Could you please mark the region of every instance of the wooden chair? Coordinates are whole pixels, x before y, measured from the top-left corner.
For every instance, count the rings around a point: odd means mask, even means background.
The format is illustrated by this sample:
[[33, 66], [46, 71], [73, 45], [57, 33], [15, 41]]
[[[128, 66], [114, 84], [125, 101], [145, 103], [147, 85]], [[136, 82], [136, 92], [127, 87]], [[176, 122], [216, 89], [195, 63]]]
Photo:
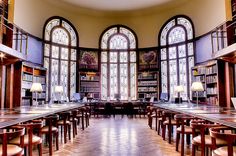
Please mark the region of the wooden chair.
[[58, 129], [57, 122], [59, 118], [58, 115], [52, 115], [42, 118], [45, 120], [46, 124], [46, 125], [42, 127], [41, 132], [41, 134], [46, 134], [49, 144], [49, 155], [52, 155], [53, 153], [52, 145], [53, 143], [53, 136], [55, 136], [56, 140], [56, 150], [59, 150], [58, 134]]
[[79, 110], [75, 109], [71, 111], [70, 120], [70, 122], [72, 123], [73, 135], [73, 139], [77, 134], [77, 125], [78, 121], [77, 117], [78, 111]]
[[[38, 145], [39, 152], [39, 156], [42, 156], [42, 139], [41, 135], [42, 121], [37, 120], [39, 121], [38, 122], [34, 121], [18, 124], [18, 126], [25, 128], [26, 132], [26, 135], [24, 135], [24, 148], [25, 146], [28, 150], [28, 155], [31, 156], [32, 156], [33, 147], [34, 145]], [[17, 145], [20, 145], [20, 136], [9, 141], [9, 143]]]
[[186, 138], [188, 146], [190, 143], [190, 136], [192, 133], [192, 128], [188, 125], [190, 124], [190, 120], [195, 119], [197, 118], [188, 115], [182, 114], [177, 114], [176, 116], [175, 114], [176, 124], [176, 151], [178, 151], [179, 142], [180, 140], [180, 135], [181, 137], [181, 156], [184, 156], [184, 144], [185, 140], [184, 142], [185, 135], [187, 136]]
[[[1, 129], [0, 136], [1, 141], [2, 139], [2, 143], [0, 145], [0, 155], [3, 156], [22, 156], [24, 153], [24, 140], [25, 128], [17, 126], [16, 126], [5, 129]], [[20, 139], [19, 145], [10, 144], [8, 141], [19, 137]]]
[[58, 113], [59, 117], [59, 120], [57, 122], [57, 126], [60, 126], [61, 128], [61, 138], [62, 136], [62, 130], [64, 133], [64, 143], [67, 143], [67, 132], [68, 134], [69, 140], [71, 140], [71, 124], [70, 120], [71, 114], [70, 112], [60, 112], [62, 113]]
[[153, 126], [152, 128], [153, 122], [153, 118], [155, 118], [156, 120], [157, 114], [157, 108], [149, 106], [148, 108], [147, 106], [147, 113], [148, 121], [148, 125], [152, 130]]
[[162, 136], [164, 141], [165, 139], [166, 127], [167, 125], [168, 131], [168, 143], [171, 143], [171, 135], [173, 130], [173, 126], [176, 126], [176, 120], [174, 119], [174, 115], [177, 113], [172, 111], [166, 110], [165, 110], [161, 113], [163, 113], [162, 118], [163, 123], [162, 126]]
[[[236, 136], [235, 131], [236, 129], [227, 127], [212, 127], [214, 128], [210, 128], [210, 135], [212, 138], [213, 148], [212, 152], [212, 156], [235, 156], [236, 154], [236, 145], [235, 147]], [[226, 146], [221, 147], [217, 148], [217, 139], [218, 139], [222, 140], [226, 142]]]
[[[201, 147], [201, 156], [203, 156], [208, 155], [208, 149], [212, 149], [213, 147], [212, 141], [210, 136], [209, 133], [209, 128], [215, 127], [219, 127], [221, 125], [211, 123], [207, 121], [201, 120], [192, 120], [190, 124], [190, 125], [192, 129], [192, 156], [195, 156], [195, 148], [197, 147]], [[221, 139], [217, 139], [216, 141], [216, 145], [219, 146], [226, 145], [227, 142]], [[206, 148], [207, 150], [205, 150]]]

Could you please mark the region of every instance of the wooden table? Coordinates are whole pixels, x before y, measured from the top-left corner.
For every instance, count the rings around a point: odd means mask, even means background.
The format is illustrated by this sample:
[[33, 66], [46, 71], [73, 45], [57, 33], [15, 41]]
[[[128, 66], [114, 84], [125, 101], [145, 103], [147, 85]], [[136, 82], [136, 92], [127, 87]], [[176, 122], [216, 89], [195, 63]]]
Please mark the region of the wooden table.
[[24, 106], [12, 109], [11, 110], [7, 109], [0, 109], [0, 128], [4, 128], [5, 127], [14, 125], [19, 123], [43, 117], [60, 112], [65, 111], [85, 106], [84, 105], [84, 104], [71, 103], [67, 103], [65, 104], [53, 104], [49, 105], [45, 104], [46, 105], [32, 106]]
[[224, 125], [231, 127], [236, 128], [236, 110], [232, 108], [228, 108], [211, 105], [198, 105], [191, 103], [182, 103], [178, 104], [172, 103], [162, 103], [156, 104], [154, 102], [154, 106], [165, 109], [193, 116], [210, 121]]

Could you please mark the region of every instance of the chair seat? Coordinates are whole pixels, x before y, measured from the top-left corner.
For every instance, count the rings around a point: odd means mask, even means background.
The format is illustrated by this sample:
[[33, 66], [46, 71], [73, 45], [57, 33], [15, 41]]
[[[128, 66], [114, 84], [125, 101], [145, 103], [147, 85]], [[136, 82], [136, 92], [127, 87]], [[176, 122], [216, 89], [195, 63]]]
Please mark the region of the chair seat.
[[[7, 156], [11, 156], [16, 155], [22, 152], [23, 154], [23, 149], [16, 145], [14, 145], [8, 144], [7, 147]], [[2, 145], [0, 145], [0, 154], [1, 156], [3, 152], [2, 149]]]
[[[171, 120], [171, 125], [176, 125], [176, 120], [172, 119]], [[164, 125], [168, 125], [169, 124], [169, 120], [165, 120], [163, 123]]]
[[[227, 146], [223, 146], [225, 147], [216, 148], [218, 149], [212, 151], [212, 155], [215, 156], [228, 156]], [[234, 146], [233, 149], [233, 156], [236, 156], [236, 146]]]
[[[212, 143], [211, 136], [209, 135], [205, 135], [205, 144], [207, 145], [211, 145]], [[193, 143], [201, 144], [201, 136], [200, 135], [193, 138]], [[225, 145], [228, 143], [225, 141], [220, 139], [216, 139], [216, 144], [219, 145]]]
[[[44, 132], [49, 132], [49, 126], [44, 126], [41, 130], [41, 132], [46, 133]], [[52, 128], [52, 132], [57, 132], [58, 130], [58, 128], [53, 126]]]
[[79, 120], [76, 118], [73, 119], [72, 117], [70, 120], [70, 122], [72, 122], [74, 121], [72, 120], [77, 121]]
[[158, 118], [156, 119], [160, 121], [162, 120], [162, 117], [160, 117]]
[[155, 114], [153, 114], [150, 116], [154, 118], [155, 117], [159, 117]]
[[[192, 128], [188, 126], [185, 125], [184, 128], [184, 133], [192, 133]], [[178, 131], [176, 132], [181, 132], [183, 130], [181, 129], [182, 127], [183, 126], [179, 126], [176, 130]]]
[[[37, 144], [42, 143], [42, 138], [39, 137], [35, 135], [33, 135], [32, 138], [32, 142], [33, 144]], [[20, 137], [18, 137], [13, 139], [8, 143], [13, 144], [19, 145], [20, 143]], [[28, 145], [29, 143], [29, 136], [28, 135], [24, 135], [24, 145]]]
[[[59, 125], [63, 125], [64, 124], [64, 120], [60, 120], [56, 123]], [[70, 124], [70, 121], [66, 120], [65, 124]]]

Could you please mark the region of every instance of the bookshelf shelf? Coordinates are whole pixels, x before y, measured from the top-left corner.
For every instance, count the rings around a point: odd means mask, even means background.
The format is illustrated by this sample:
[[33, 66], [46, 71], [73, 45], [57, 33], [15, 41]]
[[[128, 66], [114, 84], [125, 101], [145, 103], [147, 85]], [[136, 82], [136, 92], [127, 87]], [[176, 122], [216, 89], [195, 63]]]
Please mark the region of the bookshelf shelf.
[[80, 72], [79, 75], [80, 83], [78, 84], [80, 84], [79, 88], [81, 96], [82, 97], [87, 96], [87, 94], [89, 94], [89, 98], [100, 99], [100, 76], [99, 72]]
[[38, 96], [39, 103], [43, 101], [46, 101], [46, 72], [47, 72], [46, 68], [44, 68], [35, 64], [28, 62], [20, 62], [15, 64], [15, 70], [16, 70], [14, 86], [21, 89], [19, 89], [14, 91], [14, 92], [16, 96], [14, 99], [14, 102], [16, 106], [27, 106], [32, 105], [34, 100], [35, 100], [35, 93], [30, 92], [30, 91], [32, 84], [32, 83], [36, 82], [41, 83], [43, 90], [42, 92], [37, 94]]
[[138, 98], [141, 99], [147, 99], [153, 97], [158, 99], [159, 95], [158, 77], [158, 72], [157, 72], [151, 71], [153, 72], [139, 72], [138, 75]]
[[[225, 103], [225, 96], [224, 87], [225, 83], [224, 78], [224, 74], [223, 74], [225, 69], [224, 66], [224, 62], [220, 60], [213, 60], [203, 64], [199, 65], [192, 68], [192, 80], [195, 81], [201, 81], [203, 84], [205, 91], [202, 93], [200, 93], [201, 98], [200, 101], [205, 102], [206, 102], [209, 104], [220, 105]], [[193, 92], [192, 97], [194, 100], [196, 97]], [[199, 75], [197, 74], [200, 69], [202, 75]], [[204, 97], [203, 95], [204, 93]]]

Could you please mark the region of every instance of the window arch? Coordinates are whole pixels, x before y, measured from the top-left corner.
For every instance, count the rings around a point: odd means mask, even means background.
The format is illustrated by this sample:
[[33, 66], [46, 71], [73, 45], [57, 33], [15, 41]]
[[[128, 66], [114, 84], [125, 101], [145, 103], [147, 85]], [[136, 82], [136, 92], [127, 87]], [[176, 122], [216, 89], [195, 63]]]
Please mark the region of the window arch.
[[101, 99], [105, 101], [108, 97], [112, 100], [115, 100], [115, 94], [119, 94], [121, 100], [129, 100], [127, 99], [136, 100], [136, 71], [137, 69], [136, 58], [137, 38], [134, 32], [128, 28], [120, 25], [116, 25], [108, 28], [102, 34], [100, 39], [101, 57]]
[[67, 20], [61, 17], [52, 17], [46, 21], [44, 28], [44, 42], [45, 40], [44, 47], [44, 67], [47, 68], [47, 86], [46, 84], [47, 95], [46, 100], [54, 99], [55, 101], [57, 95], [54, 93], [55, 85], [59, 85], [63, 86], [63, 92], [60, 100], [65, 100], [72, 97], [72, 94], [76, 92], [76, 65], [77, 51], [76, 47], [78, 46], [78, 35], [73, 25]]
[[194, 30], [193, 25], [189, 17], [183, 16], [175, 16], [167, 21], [163, 26], [160, 32], [159, 37], [159, 41], [161, 56], [160, 54], [161, 64], [161, 92], [165, 92], [170, 94], [170, 97], [172, 97], [176, 94], [174, 90], [175, 86], [180, 85], [184, 86], [184, 92], [180, 93], [183, 100], [187, 100], [190, 95], [191, 73], [191, 69], [194, 65], [194, 44], [193, 46]]

